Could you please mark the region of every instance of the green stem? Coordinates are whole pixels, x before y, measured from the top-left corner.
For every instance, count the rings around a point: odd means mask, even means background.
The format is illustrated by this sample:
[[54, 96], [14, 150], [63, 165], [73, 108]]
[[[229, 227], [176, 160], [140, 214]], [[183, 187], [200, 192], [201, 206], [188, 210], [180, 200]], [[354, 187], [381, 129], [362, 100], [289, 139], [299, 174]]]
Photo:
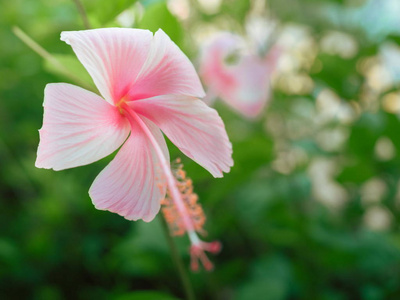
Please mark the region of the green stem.
[[195, 300], [194, 292], [192, 287], [187, 273], [184, 266], [181, 258], [178, 252], [173, 239], [170, 234], [169, 228], [167, 223], [163, 215], [161, 213], [160, 215], [160, 219], [162, 224], [163, 230], [165, 235], [171, 252], [172, 258], [178, 270], [179, 275], [183, 286], [184, 288], [187, 300]]
[[86, 29], [90, 29], [91, 28], [86, 12], [84, 7], [81, 1], [79, 0], [73, 0], [78, 10], [80, 15], [81, 15], [84, 25], [84, 26]]
[[89, 90], [93, 91], [92, 85], [91, 86], [74, 74], [72, 73], [52, 55], [37, 43], [18, 27], [15, 25], [12, 29], [13, 33], [24, 43], [35, 52], [44, 59], [48, 61], [52, 64], [59, 69], [62, 74]]

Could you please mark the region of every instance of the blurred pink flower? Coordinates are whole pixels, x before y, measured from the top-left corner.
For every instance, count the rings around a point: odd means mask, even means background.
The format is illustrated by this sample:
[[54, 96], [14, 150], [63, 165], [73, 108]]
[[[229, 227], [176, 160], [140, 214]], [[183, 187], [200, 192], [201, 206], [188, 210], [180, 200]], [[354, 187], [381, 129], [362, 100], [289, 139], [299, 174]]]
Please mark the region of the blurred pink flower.
[[204, 83], [208, 88], [206, 102], [211, 103], [217, 96], [237, 111], [246, 117], [250, 118], [254, 118], [258, 116], [265, 106], [270, 96], [270, 77], [275, 68], [280, 51], [277, 47], [273, 48], [267, 55], [263, 57], [252, 53], [246, 49], [244, 39], [239, 36], [226, 32], [218, 35], [211, 39], [209, 43], [203, 48], [200, 61], [200, 75]]
[[[95, 84], [103, 97], [73, 85], [62, 83], [48, 84], [45, 89], [44, 116], [36, 162], [36, 167], [60, 170], [89, 164], [110, 154], [123, 145], [112, 161], [97, 177], [88, 192], [96, 208], [117, 213], [129, 220], [151, 221], [160, 210], [160, 202], [165, 196], [168, 187], [185, 222], [189, 236], [195, 234], [191, 221], [186, 215], [186, 211], [170, 168], [169, 153], [161, 129], [182, 152], [205, 168], [215, 177], [223, 177], [222, 172], [228, 172], [233, 164], [231, 156], [232, 150], [224, 125], [217, 112], [198, 99], [204, 96], [203, 88], [191, 62], [161, 29], [154, 34], [146, 30], [110, 28], [61, 33], [61, 39], [71, 46], [81, 62], [92, 77]], [[196, 235], [191, 239], [195, 250], [203, 244]]]

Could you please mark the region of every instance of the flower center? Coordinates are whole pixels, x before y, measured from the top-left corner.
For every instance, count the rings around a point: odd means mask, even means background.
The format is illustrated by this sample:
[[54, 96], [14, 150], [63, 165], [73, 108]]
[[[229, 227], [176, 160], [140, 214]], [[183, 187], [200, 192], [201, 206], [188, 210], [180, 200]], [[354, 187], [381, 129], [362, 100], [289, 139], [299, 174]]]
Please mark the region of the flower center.
[[122, 97], [116, 104], [116, 106], [119, 110], [120, 114], [122, 115], [124, 114], [124, 110], [123, 107], [127, 101], [127, 98], [126, 97]]

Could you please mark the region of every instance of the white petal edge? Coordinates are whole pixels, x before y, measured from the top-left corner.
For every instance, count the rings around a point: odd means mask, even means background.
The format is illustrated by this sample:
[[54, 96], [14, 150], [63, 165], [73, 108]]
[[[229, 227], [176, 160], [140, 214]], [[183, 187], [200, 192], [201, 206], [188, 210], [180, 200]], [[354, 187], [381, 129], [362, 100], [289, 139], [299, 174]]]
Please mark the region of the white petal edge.
[[36, 167], [49, 169], [60, 170], [85, 165], [98, 160], [114, 152], [124, 141], [129, 133], [129, 123], [120, 114], [117, 108], [111, 105], [97, 95], [91, 92], [76, 86], [64, 83], [56, 83], [54, 84], [48, 84], [45, 89], [44, 110], [43, 127], [39, 130], [40, 136], [40, 141], [37, 154]]

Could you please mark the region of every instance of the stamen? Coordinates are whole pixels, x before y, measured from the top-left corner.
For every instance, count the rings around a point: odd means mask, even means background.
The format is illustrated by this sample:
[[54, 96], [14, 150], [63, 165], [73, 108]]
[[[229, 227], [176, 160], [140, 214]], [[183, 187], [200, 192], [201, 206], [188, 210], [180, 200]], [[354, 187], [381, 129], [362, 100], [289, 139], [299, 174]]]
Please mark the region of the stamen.
[[124, 115], [122, 114], [124, 114], [124, 110], [122, 106], [125, 104], [126, 100], [125, 96], [124, 98], [123, 96], [117, 104], [116, 102], [116, 106], [119, 110], [120, 114]]
[[190, 249], [191, 259], [191, 269], [194, 271], [198, 271], [199, 267], [199, 262], [201, 262], [205, 270], [210, 271], [215, 267], [205, 254], [207, 252], [214, 254], [218, 253], [221, 249], [221, 243], [217, 241], [207, 243], [200, 240], [196, 233], [206, 234], [206, 232], [203, 228], [206, 218], [202, 207], [198, 202], [198, 196], [193, 191], [193, 184], [191, 179], [186, 177], [186, 173], [183, 169], [183, 165], [178, 157], [173, 164], [172, 172], [176, 180], [176, 185], [180, 193], [190, 219], [193, 224], [194, 230], [188, 229], [181, 215], [177, 209], [174, 200], [168, 190], [166, 198], [162, 202], [163, 207], [162, 211], [173, 235], [183, 235], [186, 231], [192, 244]]
[[[195, 231], [206, 235], [206, 231], [203, 229], [206, 219], [202, 206], [198, 202], [198, 195], [193, 192], [193, 184], [191, 179], [186, 177], [186, 173], [183, 169], [183, 165], [179, 158], [173, 163], [172, 172], [176, 180], [176, 184], [190, 218], [191, 218]], [[183, 235], [187, 230], [183, 219], [176, 207], [169, 191], [168, 192], [166, 198], [162, 202], [163, 207], [162, 211], [173, 235]]]

